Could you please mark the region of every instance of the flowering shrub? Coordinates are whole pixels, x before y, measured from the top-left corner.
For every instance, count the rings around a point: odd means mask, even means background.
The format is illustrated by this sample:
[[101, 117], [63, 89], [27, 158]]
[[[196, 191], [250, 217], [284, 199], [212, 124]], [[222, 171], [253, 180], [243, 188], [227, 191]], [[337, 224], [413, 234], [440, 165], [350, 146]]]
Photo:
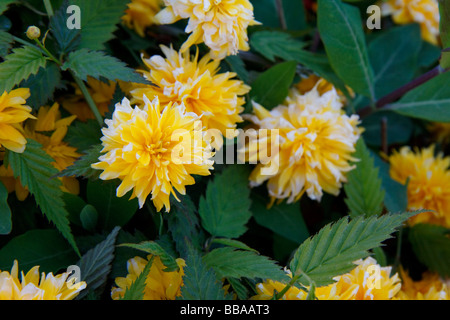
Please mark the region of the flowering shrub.
[[435, 0], [342, 1], [338, 0], [46, 0], [42, 1], [0, 1], [0, 300], [309, 300], [449, 300], [450, 254], [450, 71], [450, 2]]

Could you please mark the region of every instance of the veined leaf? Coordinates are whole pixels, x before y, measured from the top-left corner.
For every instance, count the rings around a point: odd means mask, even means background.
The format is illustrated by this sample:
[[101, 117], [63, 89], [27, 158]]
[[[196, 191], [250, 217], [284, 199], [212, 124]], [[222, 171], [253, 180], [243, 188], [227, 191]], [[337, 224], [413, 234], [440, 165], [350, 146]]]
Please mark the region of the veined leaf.
[[61, 177], [66, 176], [70, 177], [71, 176], [82, 177], [87, 178], [92, 180], [96, 180], [101, 172], [101, 171], [92, 168], [91, 164], [98, 162], [98, 159], [101, 154], [102, 146], [100, 145], [95, 145], [86, 151], [84, 155], [77, 160], [70, 166], [58, 174]]
[[356, 145], [356, 151], [353, 155], [354, 158], [359, 159], [359, 161], [355, 163], [356, 168], [350, 171], [347, 176], [348, 181], [344, 186], [346, 197], [345, 202], [350, 210], [350, 215], [353, 219], [358, 216], [366, 216], [379, 215], [383, 209], [383, 202], [385, 194], [385, 191], [382, 187], [382, 181], [379, 176], [379, 171], [377, 167], [375, 167], [373, 159], [363, 140], [364, 139], [359, 139]]
[[200, 198], [199, 211], [203, 227], [212, 235], [216, 237], [236, 238], [245, 233], [247, 229], [245, 225], [251, 217], [250, 207], [251, 203], [250, 198], [250, 191], [248, 187], [248, 177], [249, 173], [245, 166], [234, 165], [226, 168], [219, 174], [214, 177], [214, 180], [209, 182], [206, 191], [206, 195]]
[[445, 72], [428, 81], [420, 86], [409, 92], [404, 96], [399, 101], [388, 106], [392, 110], [400, 114], [414, 118], [417, 118], [430, 121], [443, 122], [450, 122], [450, 91], [448, 88], [448, 83], [450, 83], [450, 72]]
[[251, 248], [244, 243], [240, 241], [232, 239], [222, 238], [216, 238], [210, 243], [214, 243], [223, 245], [236, 248], [238, 249], [252, 251], [256, 253], [258, 253], [255, 249]]
[[254, 33], [251, 38], [250, 43], [252, 48], [260, 53], [268, 59], [274, 62], [276, 57], [280, 57], [287, 61], [296, 60], [298, 59], [298, 55], [302, 52], [302, 48], [306, 45], [300, 41], [294, 39], [288, 34], [284, 32], [274, 31], [260, 31]]
[[332, 67], [340, 78], [356, 92], [368, 97], [373, 101], [375, 99], [374, 82], [374, 75], [370, 64], [359, 9], [344, 3], [340, 0], [318, 0], [318, 25], [319, 31]]
[[408, 236], [414, 251], [418, 259], [432, 271], [439, 273], [444, 278], [450, 277], [450, 240], [449, 236], [450, 230], [444, 227], [438, 225], [424, 224], [417, 224], [409, 229]]
[[12, 152], [8, 152], [8, 161], [14, 173], [15, 178], [19, 177], [23, 186], [27, 187], [30, 192], [34, 197], [43, 214], [53, 223], [72, 246], [79, 256], [80, 254], [71, 231], [68, 218], [69, 214], [66, 209], [61, 188], [62, 182], [55, 177], [59, 172], [50, 164], [55, 161], [44, 151], [39, 143], [32, 139], [28, 139], [25, 151], [21, 154]]
[[149, 84], [150, 82], [145, 79], [139, 74], [132, 69], [127, 67], [126, 64], [112, 56], [109, 56], [102, 52], [98, 51], [91, 51], [87, 49], [82, 49], [71, 52], [68, 57], [62, 68], [64, 70], [70, 69], [82, 80], [86, 81], [88, 76], [98, 79], [101, 77], [111, 80], [120, 80], [128, 82], [142, 83]]
[[132, 248], [143, 251], [156, 256], [160, 256], [161, 262], [167, 267], [162, 271], [169, 272], [179, 270], [179, 267], [175, 259], [169, 254], [157, 243], [153, 241], [145, 241], [138, 244], [134, 244], [126, 243], [119, 246], [124, 246]]
[[381, 245], [382, 242], [389, 238], [394, 231], [406, 220], [418, 212], [405, 212], [407, 213], [382, 215], [381, 217], [375, 216], [367, 218], [360, 216], [350, 221], [345, 217], [333, 224], [329, 224], [321, 229], [318, 234], [308, 239], [299, 247], [290, 263], [290, 268], [293, 274], [304, 274], [308, 276], [301, 275], [298, 281], [305, 285], [309, 285], [308, 277], [319, 286], [327, 285], [333, 282], [332, 278], [348, 272], [355, 267], [354, 261], [364, 258], [369, 255], [368, 251]]
[[119, 227], [115, 227], [111, 232], [106, 239], [84, 254], [76, 264], [80, 267], [81, 281], [85, 281], [87, 285], [86, 289], [81, 292], [76, 299], [80, 299], [101, 286], [106, 282], [111, 269], [111, 265], [114, 258], [115, 242], [120, 229]]
[[[59, 53], [66, 53], [78, 49], [81, 43], [81, 33], [83, 29], [69, 29], [67, 26], [67, 22], [69, 18], [69, 14], [67, 13], [67, 9], [69, 5], [69, 1], [64, 1], [63, 5], [60, 7], [50, 19], [50, 27], [51, 33], [54, 37], [58, 45]], [[82, 17], [84, 13], [83, 11]]]
[[270, 279], [280, 281], [284, 281], [289, 279], [287, 276], [275, 262], [266, 257], [251, 251], [243, 251], [228, 247], [223, 248], [215, 249], [203, 256], [203, 261], [206, 266], [213, 268], [219, 278], [231, 277], [236, 278], [246, 277], [251, 279], [255, 278]]
[[146, 280], [151, 269], [153, 262], [154, 257], [151, 257], [144, 269], [139, 275], [137, 278], [125, 292], [123, 298], [120, 300], [143, 300], [144, 296], [144, 292], [146, 285]]
[[8, 53], [12, 46], [13, 40], [12, 35], [7, 32], [3, 31], [0, 30], [0, 57], [4, 58]]
[[8, 192], [6, 188], [0, 180], [0, 235], [10, 234], [12, 228], [11, 213], [7, 200], [8, 196]]
[[0, 64], [0, 92], [9, 91], [16, 85], [17, 85], [22, 81], [28, 79], [29, 76], [38, 72], [39, 68], [46, 66], [46, 59], [38, 49], [30, 46], [24, 46], [26, 47], [13, 49], [13, 52], [5, 57], [5, 61]]

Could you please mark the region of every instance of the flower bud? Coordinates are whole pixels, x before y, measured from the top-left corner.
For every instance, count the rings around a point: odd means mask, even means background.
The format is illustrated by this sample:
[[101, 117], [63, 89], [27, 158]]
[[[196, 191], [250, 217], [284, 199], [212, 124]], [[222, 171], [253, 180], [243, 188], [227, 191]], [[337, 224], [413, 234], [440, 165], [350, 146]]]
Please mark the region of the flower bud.
[[32, 26], [28, 27], [26, 34], [29, 39], [32, 40], [38, 39], [40, 37], [41, 33], [39, 28], [35, 26]]

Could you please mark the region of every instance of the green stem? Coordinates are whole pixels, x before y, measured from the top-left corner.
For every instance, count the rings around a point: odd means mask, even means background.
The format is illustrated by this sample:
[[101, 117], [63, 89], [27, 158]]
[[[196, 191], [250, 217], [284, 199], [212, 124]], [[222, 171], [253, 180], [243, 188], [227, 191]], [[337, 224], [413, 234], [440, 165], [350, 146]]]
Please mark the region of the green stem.
[[103, 119], [95, 103], [86, 86], [82, 80], [78, 77], [75, 75], [73, 71], [70, 71], [76, 83], [85, 97], [86, 101], [94, 114], [95, 117], [101, 128], [103, 125]]
[[300, 276], [301, 275], [295, 275], [291, 280], [282, 291], [281, 291], [274, 296], [274, 300], [278, 300], [282, 298], [285, 293], [293, 286]]
[[50, 0], [43, 0], [46, 11], [49, 17], [52, 17], [54, 14], [52, 6], [50, 2]]
[[399, 227], [401, 228], [398, 230], [397, 240], [397, 244], [395, 260], [394, 265], [392, 269], [392, 274], [395, 274], [400, 264], [401, 252], [402, 243], [403, 231], [403, 227]]
[[45, 47], [38, 39], [35, 39], [36, 44], [41, 48], [50, 59], [60, 66], [62, 65], [61, 61], [59, 60], [49, 51]]
[[21, 44], [33, 47], [38, 50], [40, 50], [40, 48], [20, 38], [13, 35], [12, 37], [14, 41], [21, 43]]

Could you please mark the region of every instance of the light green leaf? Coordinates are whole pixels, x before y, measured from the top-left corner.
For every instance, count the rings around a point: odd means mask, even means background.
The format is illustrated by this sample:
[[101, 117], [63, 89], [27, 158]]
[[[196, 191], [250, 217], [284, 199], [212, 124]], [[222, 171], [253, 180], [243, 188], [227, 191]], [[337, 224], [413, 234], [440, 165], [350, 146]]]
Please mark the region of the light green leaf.
[[364, 139], [359, 139], [356, 145], [356, 151], [352, 156], [360, 161], [355, 163], [356, 168], [350, 171], [347, 175], [348, 182], [343, 186], [346, 194], [345, 202], [350, 210], [349, 214], [353, 218], [360, 216], [366, 216], [379, 215], [383, 209], [383, 202], [385, 194], [385, 190], [382, 187], [382, 181], [379, 176], [379, 171], [377, 167], [375, 167], [373, 159], [363, 140]]
[[159, 256], [162, 262], [167, 268], [162, 271], [169, 272], [179, 270], [179, 267], [174, 257], [173, 257], [166, 251], [157, 243], [153, 241], [146, 241], [136, 244], [126, 243], [119, 246], [124, 246], [132, 248], [149, 253], [156, 256]]
[[34, 197], [43, 214], [53, 223], [72, 246], [77, 254], [80, 254], [70, 228], [68, 217], [69, 214], [66, 209], [61, 188], [62, 183], [59, 179], [55, 178], [59, 171], [50, 164], [55, 161], [44, 151], [39, 143], [32, 139], [28, 139], [25, 151], [21, 154], [12, 152], [8, 152], [8, 161], [14, 173], [15, 178], [19, 177], [23, 186], [27, 188]]
[[8, 197], [8, 192], [6, 188], [0, 180], [0, 235], [5, 235], [10, 233], [12, 229], [11, 212], [7, 201]]
[[13, 52], [5, 57], [5, 61], [0, 64], [0, 92], [9, 91], [16, 85], [17, 85], [22, 81], [28, 79], [29, 76], [38, 72], [40, 67], [45, 67], [46, 63], [46, 59], [39, 50], [29, 46], [24, 46], [26, 47], [13, 49]]
[[225, 168], [220, 174], [216, 174], [213, 181], [210, 181], [206, 189], [206, 195], [200, 198], [199, 211], [203, 227], [212, 235], [216, 237], [236, 238], [245, 233], [247, 229], [245, 226], [251, 216], [250, 207], [251, 203], [250, 198], [250, 191], [248, 185], [248, 177], [249, 173], [246, 167], [241, 165], [236, 165]]
[[146, 280], [148, 276], [151, 269], [151, 267], [153, 263], [154, 257], [151, 257], [151, 258], [146, 265], [144, 269], [139, 275], [136, 280], [132, 283], [130, 287], [127, 288], [122, 299], [120, 300], [143, 300], [144, 296], [144, 292], [146, 285]]
[[256, 253], [259, 253], [254, 249], [250, 248], [249, 246], [244, 243], [240, 241], [231, 239], [223, 238], [214, 238], [212, 242], [210, 243], [214, 243], [223, 245], [227, 246], [232, 247], [243, 250], [252, 251]]
[[367, 218], [360, 216], [350, 221], [345, 217], [333, 224], [329, 224], [321, 229], [318, 234], [308, 239], [299, 247], [290, 263], [290, 269], [294, 275], [302, 274], [298, 281], [305, 285], [309, 285], [307, 277], [316, 283], [317, 286], [324, 286], [333, 282], [333, 277], [347, 273], [356, 266], [352, 263], [359, 259], [365, 258], [369, 255], [368, 251], [381, 245], [382, 242], [391, 237], [391, 234], [406, 220], [418, 212], [405, 212], [407, 213], [382, 215], [381, 217], [373, 216]]
[[368, 97], [373, 101], [375, 99], [374, 78], [373, 72], [369, 62], [368, 54], [359, 9], [344, 3], [340, 0], [318, 0], [318, 25], [319, 31], [332, 67], [340, 78], [356, 92]]

